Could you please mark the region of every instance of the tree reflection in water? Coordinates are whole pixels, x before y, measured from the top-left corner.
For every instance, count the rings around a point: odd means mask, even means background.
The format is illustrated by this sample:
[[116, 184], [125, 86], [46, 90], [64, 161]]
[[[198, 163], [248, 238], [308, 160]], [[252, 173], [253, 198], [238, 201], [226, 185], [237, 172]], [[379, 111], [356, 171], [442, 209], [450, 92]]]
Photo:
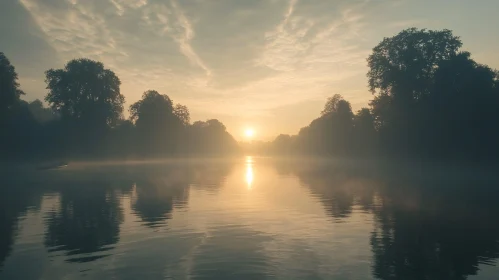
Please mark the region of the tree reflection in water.
[[164, 225], [166, 220], [171, 218], [171, 212], [173, 211], [174, 207], [181, 208], [187, 203], [189, 191], [189, 185], [184, 181], [176, 181], [171, 178], [164, 177], [162, 178], [151, 178], [139, 181], [136, 184], [136, 190], [132, 208], [137, 215], [144, 223], [147, 227], [158, 227]]
[[[373, 214], [374, 226], [370, 242], [373, 254], [373, 275], [380, 279], [465, 279], [469, 276], [478, 274], [479, 264], [494, 264], [499, 255], [499, 224], [497, 218], [499, 211], [497, 200], [499, 193], [497, 178], [484, 178], [481, 174], [477, 174], [423, 170], [419, 173], [413, 170], [409, 171], [385, 173], [379, 168], [375, 174], [358, 168], [350, 169], [327, 164], [304, 168], [299, 165], [291, 165], [287, 166], [313, 194], [319, 198], [328, 214], [337, 222], [349, 217], [356, 208]], [[281, 165], [280, 173], [284, 172]]]
[[0, 184], [2, 184], [0, 188], [0, 272], [4, 262], [11, 252], [12, 246], [18, 234], [18, 225], [20, 218], [26, 215], [27, 210], [31, 208], [39, 210], [41, 203], [41, 192], [31, 185], [23, 184], [19, 184], [10, 180], [3, 180]]
[[47, 220], [47, 229], [45, 237], [45, 244], [51, 252], [58, 251], [63, 251], [68, 258], [67, 262], [89, 262], [107, 256], [106, 251], [111, 250], [119, 239], [120, 225], [123, 221], [123, 211], [121, 207], [118, 194], [114, 191], [103, 181], [94, 181], [96, 182], [80, 183], [74, 182], [63, 187], [60, 191], [60, 200], [58, 208], [48, 213]]

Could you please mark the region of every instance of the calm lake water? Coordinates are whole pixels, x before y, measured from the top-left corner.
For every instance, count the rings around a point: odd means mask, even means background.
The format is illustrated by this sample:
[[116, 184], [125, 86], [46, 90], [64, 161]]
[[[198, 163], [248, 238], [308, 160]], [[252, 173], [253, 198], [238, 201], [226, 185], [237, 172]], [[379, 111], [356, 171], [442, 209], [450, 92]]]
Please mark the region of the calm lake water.
[[288, 161], [254, 157], [245, 157], [234, 160], [199, 160], [118, 164], [72, 164], [64, 169], [4, 175], [0, 187], [0, 279], [499, 279], [499, 270], [496, 266], [499, 255], [499, 181], [484, 173], [450, 169], [406, 167], [395, 165], [384, 167], [369, 163], [300, 160]]

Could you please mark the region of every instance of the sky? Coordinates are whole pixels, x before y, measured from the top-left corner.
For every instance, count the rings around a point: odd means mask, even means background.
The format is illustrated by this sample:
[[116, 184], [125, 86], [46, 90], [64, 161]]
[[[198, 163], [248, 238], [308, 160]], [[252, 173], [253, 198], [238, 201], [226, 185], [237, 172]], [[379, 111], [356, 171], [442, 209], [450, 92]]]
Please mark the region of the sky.
[[389, 37], [408, 27], [436, 29], [450, 29], [463, 40], [464, 50], [470, 51], [474, 60], [499, 69], [499, 38], [495, 31], [499, 23], [499, 1], [495, 0], [50, 0], [0, 0], [0, 51], [5, 53], [18, 72], [22, 89], [27, 93], [25, 100], [43, 99], [47, 92], [43, 74], [49, 68], [63, 68], [65, 63], [71, 59], [85, 57], [103, 62], [105, 66], [115, 72], [122, 81], [121, 92], [126, 98], [126, 107], [140, 99], [143, 92], [152, 89], [169, 96], [174, 102], [189, 106], [192, 120], [220, 119], [236, 139], [245, 140], [245, 129], [254, 128], [256, 140], [271, 140], [279, 134], [295, 134], [319, 115], [327, 97], [338, 93], [351, 102], [354, 111], [367, 105], [372, 96], [367, 87], [367, 58], [373, 47], [385, 37]]

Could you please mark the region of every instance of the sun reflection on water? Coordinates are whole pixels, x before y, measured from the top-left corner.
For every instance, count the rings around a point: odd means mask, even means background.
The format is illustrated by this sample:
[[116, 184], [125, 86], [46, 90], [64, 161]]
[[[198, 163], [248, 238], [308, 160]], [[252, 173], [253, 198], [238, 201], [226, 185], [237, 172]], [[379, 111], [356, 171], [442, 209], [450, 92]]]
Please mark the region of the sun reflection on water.
[[247, 156], [246, 159], [246, 175], [245, 173], [247, 187], [248, 189], [252, 189], [252, 185], [254, 177], [253, 168], [253, 160], [251, 156]]

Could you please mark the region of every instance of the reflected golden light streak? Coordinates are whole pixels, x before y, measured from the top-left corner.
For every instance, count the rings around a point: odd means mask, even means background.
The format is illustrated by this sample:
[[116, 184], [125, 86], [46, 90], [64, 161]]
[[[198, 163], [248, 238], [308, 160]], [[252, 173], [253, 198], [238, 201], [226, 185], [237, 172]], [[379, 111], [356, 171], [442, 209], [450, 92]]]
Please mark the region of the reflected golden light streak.
[[251, 156], [247, 156], [246, 159], [246, 164], [252, 164], [253, 162], [253, 160]]
[[253, 161], [251, 157], [249, 156], [247, 157], [246, 158], [246, 180], [247, 188], [250, 189], [252, 188], [252, 184], [254, 179], [253, 166]]

